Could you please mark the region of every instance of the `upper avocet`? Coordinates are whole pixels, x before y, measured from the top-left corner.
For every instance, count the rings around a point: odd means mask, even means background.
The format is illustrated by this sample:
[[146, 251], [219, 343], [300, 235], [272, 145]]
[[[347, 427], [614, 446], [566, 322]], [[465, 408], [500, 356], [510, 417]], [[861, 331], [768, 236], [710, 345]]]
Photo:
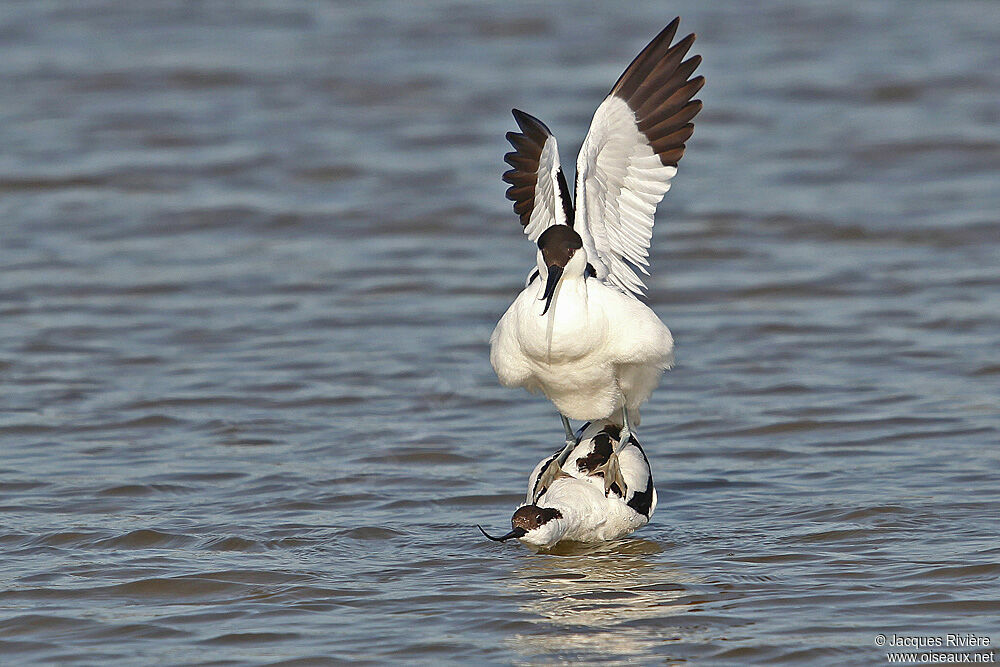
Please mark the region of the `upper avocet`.
[[[621, 76], [595, 114], [577, 160], [575, 211], [560, 165], [555, 137], [542, 122], [520, 111], [512, 111], [521, 131], [506, 134], [515, 150], [504, 157], [513, 168], [502, 176], [511, 186], [507, 192], [530, 240], [537, 242], [536, 267], [520, 295], [501, 318], [491, 337], [491, 362], [502, 385], [543, 392], [558, 408], [566, 431], [566, 446], [541, 475], [547, 486], [577, 443], [568, 419], [591, 420], [613, 418], [623, 426], [621, 443], [627, 443], [632, 424], [639, 425], [639, 406], [647, 400], [674, 359], [671, 333], [650, 308], [635, 298], [646, 287], [634, 270], [645, 272], [656, 206], [669, 188], [702, 102], [691, 99], [705, 82], [702, 76], [691, 78], [701, 56], [684, 59], [696, 36], [692, 34], [671, 45], [680, 19], [675, 19], [643, 49]], [[620, 443], [603, 467], [606, 494], [613, 483], [625, 484], [617, 467]]]
[[[563, 452], [557, 452], [537, 464], [530, 477], [525, 503], [512, 515], [512, 531], [500, 537], [492, 537], [480, 528], [484, 535], [495, 541], [517, 538], [526, 543], [539, 548], [549, 548], [562, 541], [593, 542], [617, 539], [634, 531], [648, 522], [656, 508], [657, 498], [648, 461], [634, 433], [622, 446], [620, 427], [606, 420], [587, 423], [578, 433], [578, 443], [560, 466], [557, 475], [546, 485], [543, 480], [544, 473]], [[616, 449], [620, 460], [620, 470], [627, 489], [613, 482], [609, 491], [605, 492], [601, 469]]]

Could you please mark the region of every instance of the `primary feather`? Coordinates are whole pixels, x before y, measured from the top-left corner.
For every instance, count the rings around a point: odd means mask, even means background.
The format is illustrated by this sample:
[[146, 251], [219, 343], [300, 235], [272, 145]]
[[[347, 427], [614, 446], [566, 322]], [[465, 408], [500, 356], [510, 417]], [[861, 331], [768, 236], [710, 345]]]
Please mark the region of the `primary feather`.
[[503, 176], [512, 186], [507, 192], [530, 240], [535, 241], [544, 229], [554, 224], [570, 224], [582, 237], [587, 258], [599, 279], [629, 294], [641, 294], [646, 286], [635, 270], [647, 274], [648, 256], [656, 207], [668, 190], [693, 129], [692, 120], [701, 109], [701, 102], [692, 99], [705, 82], [703, 76], [691, 77], [700, 62], [700, 55], [684, 60], [696, 37], [692, 34], [671, 45], [680, 20], [675, 19], [643, 49], [623, 73], [596, 112], [577, 159], [576, 196], [574, 212], [559, 160], [556, 139], [542, 122], [518, 110], [513, 112], [521, 132], [506, 135], [515, 150], [504, 157], [513, 168]]

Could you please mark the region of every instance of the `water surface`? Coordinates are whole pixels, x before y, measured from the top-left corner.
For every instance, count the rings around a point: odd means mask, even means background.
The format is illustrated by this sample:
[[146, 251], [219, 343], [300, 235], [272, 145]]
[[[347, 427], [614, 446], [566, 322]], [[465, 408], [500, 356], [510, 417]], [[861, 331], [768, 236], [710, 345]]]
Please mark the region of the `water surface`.
[[[588, 3], [296, 2], [121, 3], [96, 1], [7, 3], [0, 10], [0, 510], [0, 652], [7, 663], [322, 664], [337, 660], [424, 663], [688, 662], [710, 664], [884, 664], [875, 634], [978, 633], [1000, 643], [1000, 453], [1000, 187], [1000, 75], [995, 67], [1000, 24], [994, 3], [971, 1], [633, 3], [628, 11]], [[503, 530], [535, 462], [562, 442], [559, 421], [547, 401], [498, 386], [488, 362], [488, 336], [534, 261], [499, 180], [514, 105], [548, 122], [570, 166], [594, 109], [630, 58], [677, 13], [700, 38], [705, 110], [656, 223], [649, 302], [676, 334], [678, 363], [644, 410], [641, 433], [661, 500], [651, 524], [622, 542], [543, 554], [483, 540], [473, 524]]]

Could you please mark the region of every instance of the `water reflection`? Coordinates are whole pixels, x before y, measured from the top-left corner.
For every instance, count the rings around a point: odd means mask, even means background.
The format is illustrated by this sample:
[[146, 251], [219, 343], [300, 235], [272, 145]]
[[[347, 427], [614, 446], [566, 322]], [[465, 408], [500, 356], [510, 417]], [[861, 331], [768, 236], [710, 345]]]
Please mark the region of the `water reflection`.
[[688, 591], [686, 584], [696, 582], [694, 576], [654, 559], [664, 550], [658, 542], [642, 539], [627, 539], [604, 545], [560, 545], [552, 550], [527, 557], [523, 565], [514, 571], [514, 586], [529, 596], [522, 610], [543, 619], [549, 627], [533, 633], [519, 633], [509, 637], [509, 644], [526, 659], [569, 653], [578, 657], [614, 656], [619, 660], [662, 654], [664, 643], [680, 641], [676, 624], [649, 622], [668, 617], [688, 609], [691, 603], [683, 600]]

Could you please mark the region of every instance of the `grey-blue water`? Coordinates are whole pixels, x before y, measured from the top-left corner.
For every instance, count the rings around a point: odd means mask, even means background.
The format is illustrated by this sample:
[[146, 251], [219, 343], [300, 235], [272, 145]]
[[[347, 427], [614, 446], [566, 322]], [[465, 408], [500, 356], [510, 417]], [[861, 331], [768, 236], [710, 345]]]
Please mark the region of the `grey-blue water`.
[[[1000, 644], [1000, 182], [1000, 7], [986, 1], [525, 3], [387, 2], [134, 2], [51, 0], [0, 5], [0, 662], [7, 663], [144, 664], [508, 663], [887, 664], [875, 637], [974, 633]], [[488, 336], [534, 261], [499, 180], [515, 105], [548, 122], [571, 166], [594, 109], [634, 54], [677, 13], [704, 58], [704, 111], [656, 223], [649, 303], [675, 333], [678, 362], [643, 411], [642, 436], [661, 501], [650, 525], [623, 542], [546, 554], [484, 540], [473, 524], [503, 531], [534, 463], [563, 441], [557, 414], [545, 399], [500, 387], [488, 363]]]

